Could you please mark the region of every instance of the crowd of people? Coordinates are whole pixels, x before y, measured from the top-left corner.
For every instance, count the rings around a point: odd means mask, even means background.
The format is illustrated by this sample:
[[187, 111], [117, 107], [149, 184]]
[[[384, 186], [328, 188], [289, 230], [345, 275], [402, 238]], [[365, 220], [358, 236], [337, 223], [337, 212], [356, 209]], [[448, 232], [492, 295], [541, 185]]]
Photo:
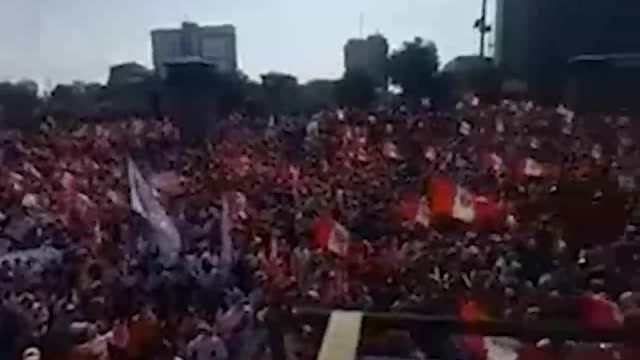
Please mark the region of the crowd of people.
[[[563, 107], [541, 107], [532, 103], [509, 101], [488, 105], [472, 99], [450, 113], [408, 109], [324, 112], [309, 118], [275, 118], [262, 122], [238, 114], [216, 123], [206, 144], [187, 146], [172, 122], [139, 120], [85, 125], [65, 130], [48, 119], [37, 132], [2, 131], [0, 242], [0, 292], [5, 314], [1, 323], [9, 359], [257, 359], [267, 355], [264, 309], [303, 306], [455, 315], [466, 320], [507, 319], [521, 322], [553, 318], [595, 327], [620, 326], [634, 316], [640, 305], [640, 247], [636, 180], [640, 150], [635, 122], [628, 116], [577, 114]], [[319, 337], [303, 328], [288, 345], [292, 358], [314, 358]], [[487, 357], [461, 341], [455, 350], [471, 359]], [[430, 350], [410, 349], [418, 359]]]

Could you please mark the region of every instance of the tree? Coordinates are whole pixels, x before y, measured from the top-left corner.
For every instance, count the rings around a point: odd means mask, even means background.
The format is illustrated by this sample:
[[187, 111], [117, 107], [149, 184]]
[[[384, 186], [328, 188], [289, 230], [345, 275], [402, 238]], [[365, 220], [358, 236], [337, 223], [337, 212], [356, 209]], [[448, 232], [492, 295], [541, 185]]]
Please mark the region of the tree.
[[405, 42], [402, 48], [394, 52], [391, 56], [389, 62], [389, 73], [393, 84], [402, 88], [402, 95], [407, 99], [414, 102], [419, 101], [421, 98], [430, 96], [434, 90], [434, 77], [437, 72], [439, 64], [439, 60], [436, 45], [432, 42], [424, 42], [422, 38], [416, 37], [413, 41]]
[[139, 64], [133, 62], [116, 65], [111, 67], [107, 84], [100, 99], [101, 110], [107, 114], [114, 117], [125, 117], [129, 116], [146, 117], [156, 115], [159, 111], [160, 91], [162, 80], [159, 75], [155, 74], [150, 70]]
[[71, 125], [77, 120], [81, 118], [87, 118], [96, 116], [100, 111], [100, 103], [104, 95], [104, 86], [98, 83], [86, 83], [78, 81], [74, 81], [71, 85], [59, 84], [54, 88], [48, 101], [48, 112], [53, 115], [55, 119], [67, 125]]
[[342, 79], [338, 81], [336, 88], [336, 95], [339, 105], [358, 108], [365, 108], [372, 104], [375, 99], [375, 84], [373, 80], [366, 72], [358, 70], [347, 70]]
[[24, 81], [17, 83], [6, 82], [0, 83], [0, 121], [4, 124], [13, 127], [28, 127], [37, 124], [37, 113], [41, 105], [41, 101], [37, 94], [38, 89], [36, 83], [32, 81]]
[[250, 80], [247, 75], [241, 72], [230, 72], [228, 73], [216, 73], [216, 94], [219, 105], [219, 115], [223, 117], [228, 116], [231, 112], [245, 107], [249, 89]]
[[300, 105], [299, 101], [300, 95], [300, 89], [297, 78], [288, 74], [275, 72], [271, 72], [266, 74], [261, 75], [263, 88], [267, 107], [272, 114], [289, 114], [294, 113], [300, 110]]
[[319, 80], [311, 80], [302, 86], [302, 100], [304, 111], [308, 113], [315, 113], [322, 110], [335, 108], [336, 104], [336, 89], [335, 91], [336, 82], [332, 80]]
[[248, 78], [247, 81], [243, 82], [243, 108], [246, 114], [251, 118], [266, 117], [268, 112], [266, 97], [264, 89], [261, 83]]

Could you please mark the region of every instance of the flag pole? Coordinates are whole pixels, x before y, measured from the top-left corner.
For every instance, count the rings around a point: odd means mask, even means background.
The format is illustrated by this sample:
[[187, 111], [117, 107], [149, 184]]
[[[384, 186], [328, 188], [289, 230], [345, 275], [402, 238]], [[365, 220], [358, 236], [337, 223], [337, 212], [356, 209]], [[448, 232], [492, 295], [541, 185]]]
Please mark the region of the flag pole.
[[478, 27], [480, 35], [479, 52], [480, 57], [484, 58], [485, 54], [485, 40], [488, 29], [486, 25], [487, 7], [487, 0], [482, 0], [481, 17], [478, 22]]

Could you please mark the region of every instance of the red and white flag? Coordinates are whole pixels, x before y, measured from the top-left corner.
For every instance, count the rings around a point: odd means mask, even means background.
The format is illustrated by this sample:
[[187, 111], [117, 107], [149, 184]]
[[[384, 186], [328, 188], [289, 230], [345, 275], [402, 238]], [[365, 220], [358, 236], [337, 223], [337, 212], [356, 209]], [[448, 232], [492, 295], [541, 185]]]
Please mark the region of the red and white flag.
[[431, 179], [430, 194], [431, 211], [433, 215], [448, 217], [467, 223], [473, 223], [475, 219], [476, 215], [472, 194], [462, 187], [446, 179], [439, 177], [435, 177]]
[[320, 217], [316, 222], [314, 226], [314, 244], [319, 247], [329, 251], [337, 255], [344, 257], [348, 255], [350, 242], [350, 235], [348, 230], [344, 226], [334, 219], [331, 215], [328, 214]]
[[[503, 337], [464, 336], [462, 343], [466, 351], [470, 353], [475, 358], [485, 360], [518, 360], [521, 343], [515, 339]], [[485, 321], [492, 320], [486, 311], [479, 306], [475, 301], [465, 301], [461, 304], [460, 313], [461, 319], [466, 322]]]
[[468, 224], [483, 225], [488, 225], [497, 223], [500, 217], [500, 208], [498, 204], [490, 198], [473, 194], [463, 187], [454, 183], [446, 178], [438, 177], [434, 177], [431, 179], [429, 195], [431, 214], [437, 217], [445, 217], [457, 220]]

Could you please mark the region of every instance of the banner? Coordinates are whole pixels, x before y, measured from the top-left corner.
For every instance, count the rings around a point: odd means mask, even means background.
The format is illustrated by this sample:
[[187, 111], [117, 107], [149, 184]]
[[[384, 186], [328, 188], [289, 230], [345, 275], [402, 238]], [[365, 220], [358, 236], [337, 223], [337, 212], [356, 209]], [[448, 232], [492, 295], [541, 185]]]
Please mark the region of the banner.
[[133, 160], [129, 156], [128, 161], [128, 172], [130, 191], [130, 203], [131, 209], [145, 219], [148, 227], [145, 240], [150, 242], [156, 246], [160, 253], [161, 261], [167, 265], [173, 264], [177, 260], [181, 247], [181, 242], [180, 235], [175, 225], [162, 206], [154, 194], [154, 189], [146, 180]]

